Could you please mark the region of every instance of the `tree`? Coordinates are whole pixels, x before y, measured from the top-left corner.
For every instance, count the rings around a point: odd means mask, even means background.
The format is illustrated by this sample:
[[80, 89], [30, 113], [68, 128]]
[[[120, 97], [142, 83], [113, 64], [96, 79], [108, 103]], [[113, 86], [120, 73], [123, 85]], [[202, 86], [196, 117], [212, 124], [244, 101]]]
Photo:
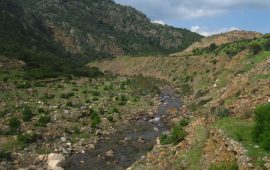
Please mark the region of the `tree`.
[[255, 55], [259, 53], [263, 50], [262, 46], [258, 43], [256, 42], [252, 42], [254, 43], [249, 44], [249, 48], [253, 53]]
[[215, 50], [217, 47], [218, 46], [214, 43], [211, 43], [209, 47], [209, 49], [211, 52]]
[[266, 41], [264, 45], [265, 50], [266, 50], [270, 51], [270, 39]]

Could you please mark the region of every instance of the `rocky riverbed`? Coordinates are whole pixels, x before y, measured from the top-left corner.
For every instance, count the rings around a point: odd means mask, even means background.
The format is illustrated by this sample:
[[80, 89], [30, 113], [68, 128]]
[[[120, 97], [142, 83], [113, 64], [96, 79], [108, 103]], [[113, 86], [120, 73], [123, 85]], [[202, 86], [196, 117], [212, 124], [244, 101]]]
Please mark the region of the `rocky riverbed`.
[[137, 160], [144, 157], [144, 154], [151, 150], [156, 143], [156, 139], [159, 135], [168, 131], [166, 117], [168, 117], [171, 112], [175, 112], [179, 111], [181, 106], [179, 98], [175, 96], [173, 89], [169, 88], [164, 88], [161, 93], [160, 100], [161, 101], [158, 110], [153, 114], [145, 114], [141, 116], [135, 121], [118, 129], [116, 133], [109, 135], [105, 136], [103, 139], [98, 141], [95, 147], [85, 152], [86, 153], [77, 154], [69, 158], [64, 161], [58, 165], [66, 169], [82, 169], [80, 170], [87, 169], [125, 169]]

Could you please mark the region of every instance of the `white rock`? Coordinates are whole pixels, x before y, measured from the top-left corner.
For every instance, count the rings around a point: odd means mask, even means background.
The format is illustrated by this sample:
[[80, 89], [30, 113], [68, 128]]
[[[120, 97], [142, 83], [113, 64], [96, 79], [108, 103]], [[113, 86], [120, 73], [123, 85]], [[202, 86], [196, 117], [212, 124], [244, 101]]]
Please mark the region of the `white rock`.
[[60, 139], [63, 143], [64, 142], [66, 141], [66, 137], [60, 137]]
[[108, 151], [104, 154], [108, 157], [113, 157], [114, 155], [114, 154], [113, 150], [110, 150]]
[[63, 168], [57, 166], [58, 163], [66, 159], [65, 158], [62, 154], [60, 154], [52, 153], [48, 155], [48, 168], [52, 170], [63, 170]]

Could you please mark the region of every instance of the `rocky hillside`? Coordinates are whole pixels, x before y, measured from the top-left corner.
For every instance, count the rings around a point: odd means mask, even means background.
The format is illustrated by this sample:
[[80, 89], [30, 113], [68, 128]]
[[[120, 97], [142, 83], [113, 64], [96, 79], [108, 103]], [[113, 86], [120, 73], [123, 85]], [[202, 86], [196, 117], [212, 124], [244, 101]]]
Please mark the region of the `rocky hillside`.
[[[268, 34], [263, 36], [265, 37], [249, 40], [245, 40], [237, 41], [221, 45], [214, 48], [202, 48], [199, 54], [195, 55], [176, 55], [169, 57], [141, 57], [137, 58], [123, 57], [119, 57], [113, 60], [91, 63], [90, 65], [98, 66], [100, 69], [112, 72], [116, 74], [129, 75], [140, 74], [158, 78], [165, 79], [175, 84], [179, 89], [184, 101], [184, 107], [189, 108], [186, 112], [193, 115], [191, 127], [186, 129], [188, 134], [182, 142], [175, 146], [171, 145], [160, 145], [159, 142], [153, 150], [131, 167], [131, 169], [199, 169], [203, 167], [202, 169], [269, 169], [270, 162], [269, 151], [265, 149], [260, 141], [255, 142], [252, 138], [254, 131], [254, 125], [256, 120], [254, 110], [259, 106], [270, 102], [270, 50], [270, 42]], [[269, 113], [269, 109], [264, 111]]]
[[[92, 58], [125, 55], [142, 55], [154, 53], [165, 53], [178, 51], [185, 48], [194, 42], [202, 38], [202, 36], [184, 29], [180, 29], [151, 23], [151, 21], [142, 13], [131, 7], [123, 6], [117, 4], [111, 0], [104, 0], [100, 1], [94, 0], [73, 0], [69, 1], [63, 0], [44, 0], [40, 1], [30, 0], [10, 0], [1, 1], [1, 28], [0, 28], [2, 47], [6, 48], [10, 46], [28, 44], [33, 48], [41, 46], [52, 52], [53, 47], [57, 49], [64, 48], [66, 52], [72, 55], [83, 56], [87, 58]], [[17, 42], [18, 38], [21, 41]]]

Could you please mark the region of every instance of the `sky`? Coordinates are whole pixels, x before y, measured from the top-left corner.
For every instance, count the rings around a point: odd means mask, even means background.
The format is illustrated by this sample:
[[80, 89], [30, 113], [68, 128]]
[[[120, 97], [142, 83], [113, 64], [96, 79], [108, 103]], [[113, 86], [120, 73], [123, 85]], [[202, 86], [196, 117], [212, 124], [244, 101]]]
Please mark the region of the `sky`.
[[194, 32], [196, 32], [206, 36], [234, 30], [240, 30], [255, 31], [263, 33], [270, 33], [270, 0], [115, 0], [116, 3], [131, 6], [145, 13], [154, 23], [165, 24], [181, 28], [186, 28]]

